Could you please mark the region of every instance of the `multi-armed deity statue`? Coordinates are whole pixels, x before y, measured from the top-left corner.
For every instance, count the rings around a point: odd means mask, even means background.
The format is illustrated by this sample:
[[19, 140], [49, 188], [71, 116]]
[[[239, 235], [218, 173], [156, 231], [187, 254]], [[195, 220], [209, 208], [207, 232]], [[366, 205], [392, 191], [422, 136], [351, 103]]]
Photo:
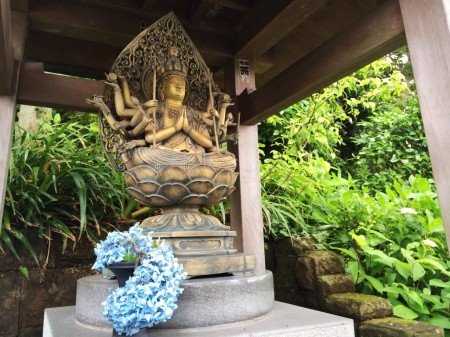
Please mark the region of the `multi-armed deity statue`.
[[[215, 205], [226, 199], [235, 188], [234, 184], [237, 178], [235, 157], [220, 146], [224, 142], [237, 139], [238, 122], [233, 122], [233, 115], [226, 110], [232, 103], [229, 95], [218, 90], [205, 63], [180, 24], [173, 14], [168, 14], [137, 36], [120, 54], [107, 77], [104, 97], [94, 96], [89, 102], [99, 107], [102, 139], [108, 159], [116, 170], [124, 172], [128, 193], [141, 203], [154, 208], [161, 208], [162, 212], [143, 221], [141, 227], [172, 244], [175, 253], [185, 265], [185, 269], [192, 275], [201, 275], [228, 272], [243, 272], [254, 268], [254, 257], [237, 253], [232, 241], [236, 233], [212, 216], [198, 212], [200, 207]], [[234, 133], [228, 133], [230, 127], [234, 128]]]

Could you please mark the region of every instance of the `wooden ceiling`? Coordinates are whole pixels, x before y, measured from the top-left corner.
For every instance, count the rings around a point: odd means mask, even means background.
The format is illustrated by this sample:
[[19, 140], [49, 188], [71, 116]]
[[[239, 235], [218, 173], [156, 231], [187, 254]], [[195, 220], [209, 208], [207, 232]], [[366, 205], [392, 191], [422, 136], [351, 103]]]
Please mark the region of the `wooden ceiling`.
[[[405, 43], [404, 31], [399, 6], [397, 0], [152, 0], [0, 0], [2, 4], [1, 28], [4, 36], [8, 34], [8, 20], [4, 15], [10, 15], [12, 36], [24, 26], [25, 41], [23, 55], [15, 55], [23, 60], [17, 96], [18, 102], [57, 106], [68, 106], [89, 111], [90, 107], [84, 105], [84, 98], [63, 105], [60, 98], [46, 96], [45, 90], [58, 92], [63, 84], [55, 88], [61, 79], [42, 74], [42, 68], [47, 72], [101, 80], [110, 68], [119, 53], [137, 34], [162, 16], [173, 11], [181, 22], [208, 65], [214, 71], [217, 82], [222, 84], [230, 65], [238, 59], [248, 59], [255, 74], [257, 91], [242, 94], [239, 99], [243, 123], [254, 124], [355, 70]], [[83, 90], [74, 86], [87, 88], [98, 84], [82, 85], [83, 80], [70, 82], [64, 90], [84, 94]], [[0, 62], [0, 77], [8, 66]], [[41, 74], [37, 75], [35, 67], [40, 68]]]

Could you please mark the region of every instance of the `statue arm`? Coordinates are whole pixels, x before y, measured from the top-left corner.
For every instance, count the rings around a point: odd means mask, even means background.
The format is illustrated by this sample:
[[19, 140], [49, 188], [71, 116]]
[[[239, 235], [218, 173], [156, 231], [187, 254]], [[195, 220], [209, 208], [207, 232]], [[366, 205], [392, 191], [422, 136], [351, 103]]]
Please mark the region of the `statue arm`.
[[117, 115], [121, 117], [128, 117], [128, 118], [132, 117], [139, 111], [137, 108], [129, 109], [125, 109], [124, 98], [122, 94], [122, 91], [120, 87], [117, 83], [109, 81], [105, 81], [105, 84], [113, 88], [114, 92], [114, 96], [115, 108]]
[[197, 130], [189, 125], [189, 121], [188, 120], [186, 111], [184, 111], [182, 116], [183, 120], [183, 125], [182, 127], [184, 132], [193, 140], [198, 144], [204, 148], [209, 149], [213, 147], [213, 143], [210, 136], [208, 131], [207, 128], [203, 128], [203, 130]]
[[139, 104], [138, 100], [134, 97], [131, 96], [128, 83], [125, 77], [121, 75], [117, 75], [117, 77], [120, 81], [122, 90], [123, 100], [126, 107], [131, 108], [137, 108], [138, 104]]

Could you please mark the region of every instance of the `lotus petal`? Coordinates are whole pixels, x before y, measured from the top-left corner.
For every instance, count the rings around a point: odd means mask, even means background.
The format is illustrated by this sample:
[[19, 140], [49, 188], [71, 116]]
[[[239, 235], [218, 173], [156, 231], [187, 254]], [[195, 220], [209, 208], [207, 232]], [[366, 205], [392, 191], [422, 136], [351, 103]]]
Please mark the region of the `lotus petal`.
[[205, 179], [212, 180], [216, 174], [214, 169], [211, 166], [207, 165], [197, 165], [189, 170], [188, 173], [192, 180], [193, 179]]
[[207, 180], [194, 180], [187, 185], [187, 188], [190, 190], [192, 194], [205, 195], [211, 191], [214, 187], [213, 183], [211, 181]]
[[176, 183], [170, 184], [169, 183], [162, 185], [158, 190], [158, 194], [171, 201], [172, 201], [172, 204], [176, 204], [185, 197], [190, 194], [190, 192], [187, 188], [187, 187], [182, 184], [178, 183]]
[[174, 204], [172, 201], [160, 195], [154, 194], [156, 195], [149, 195], [145, 196], [145, 204], [149, 206], [158, 207], [170, 206]]
[[125, 181], [127, 185], [127, 186], [131, 186], [135, 184], [136, 183], [136, 179], [135, 179], [134, 175], [126, 171], [124, 171], [123, 174]]
[[138, 183], [138, 187], [143, 193], [144, 194], [148, 195], [157, 193], [158, 190], [160, 186], [161, 185], [157, 183], [152, 181], [142, 181]]
[[226, 193], [228, 189], [228, 186], [226, 185], [220, 185], [211, 190], [208, 194], [208, 204], [212, 204], [218, 202], [219, 202], [223, 199], [224, 199]]
[[235, 189], [236, 191], [236, 187], [232, 186], [231, 185], [225, 195], [225, 197], [228, 197]]
[[147, 165], [139, 165], [141, 166], [137, 166], [131, 170], [135, 175], [138, 181], [139, 180], [149, 180], [155, 178], [157, 174], [157, 171]]
[[232, 181], [230, 185], [233, 185], [234, 186], [239, 175], [238, 171], [237, 173], [236, 171], [233, 175], [233, 177]]
[[135, 188], [136, 187], [127, 187], [126, 190], [131, 196], [139, 202], [146, 204], [145, 196], [143, 194], [140, 190]]
[[215, 176], [214, 181], [217, 185], [225, 184], [230, 185], [232, 181], [234, 172], [230, 170], [222, 170]]
[[184, 205], [193, 206], [199, 206], [206, 205], [208, 201], [208, 197], [205, 195], [198, 195], [192, 194], [183, 198], [180, 202], [180, 204]]
[[172, 166], [167, 166], [160, 170], [156, 176], [156, 180], [160, 182], [162, 184], [170, 182], [185, 182], [185, 183], [189, 181], [189, 177], [187, 173], [181, 168]]

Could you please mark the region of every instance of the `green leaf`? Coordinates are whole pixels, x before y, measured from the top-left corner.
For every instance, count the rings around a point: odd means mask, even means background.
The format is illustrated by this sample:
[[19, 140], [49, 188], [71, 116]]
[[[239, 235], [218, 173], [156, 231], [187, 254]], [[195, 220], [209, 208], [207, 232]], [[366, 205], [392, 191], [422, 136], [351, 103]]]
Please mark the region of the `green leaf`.
[[375, 289], [380, 293], [384, 292], [383, 291], [383, 285], [379, 280], [374, 277], [367, 275], [365, 275], [364, 278], [365, 279], [371, 284], [374, 289]]
[[358, 258], [356, 254], [356, 252], [343, 248], [338, 248], [336, 249], [346, 254], [352, 258], [354, 260], [358, 260]]
[[75, 184], [77, 193], [79, 197], [80, 215], [80, 226], [79, 237], [80, 237], [84, 230], [84, 228], [86, 224], [86, 216], [87, 196], [87, 192], [86, 185], [84, 179], [79, 173], [71, 171], [70, 174]]
[[441, 315], [437, 314], [433, 314], [433, 316], [428, 322], [428, 323], [437, 325], [445, 329], [450, 329], [450, 319], [449, 317], [445, 317]]
[[450, 282], [445, 282], [439, 279], [431, 279], [429, 282], [430, 285], [432, 286], [444, 288], [450, 288]]
[[35, 261], [38, 266], [39, 264], [39, 262], [34, 250], [30, 243], [24, 234], [18, 230], [14, 228], [12, 228], [8, 230], [8, 232], [18, 239], [26, 248], [31, 255]]
[[29, 279], [29, 272], [27, 267], [25, 266], [19, 266], [18, 270], [28, 279]]
[[420, 263], [414, 263], [412, 266], [412, 270], [413, 280], [416, 281], [422, 278], [425, 274], [426, 273], [424, 269], [421, 265]]
[[403, 305], [398, 305], [393, 308], [393, 314], [398, 317], [406, 319], [412, 319], [412, 320], [418, 317], [418, 314], [414, 311], [407, 307]]
[[402, 262], [402, 261], [397, 260], [394, 262], [394, 266], [398, 273], [406, 280], [408, 280], [409, 277], [410, 279], [411, 273], [411, 266], [407, 263]]

